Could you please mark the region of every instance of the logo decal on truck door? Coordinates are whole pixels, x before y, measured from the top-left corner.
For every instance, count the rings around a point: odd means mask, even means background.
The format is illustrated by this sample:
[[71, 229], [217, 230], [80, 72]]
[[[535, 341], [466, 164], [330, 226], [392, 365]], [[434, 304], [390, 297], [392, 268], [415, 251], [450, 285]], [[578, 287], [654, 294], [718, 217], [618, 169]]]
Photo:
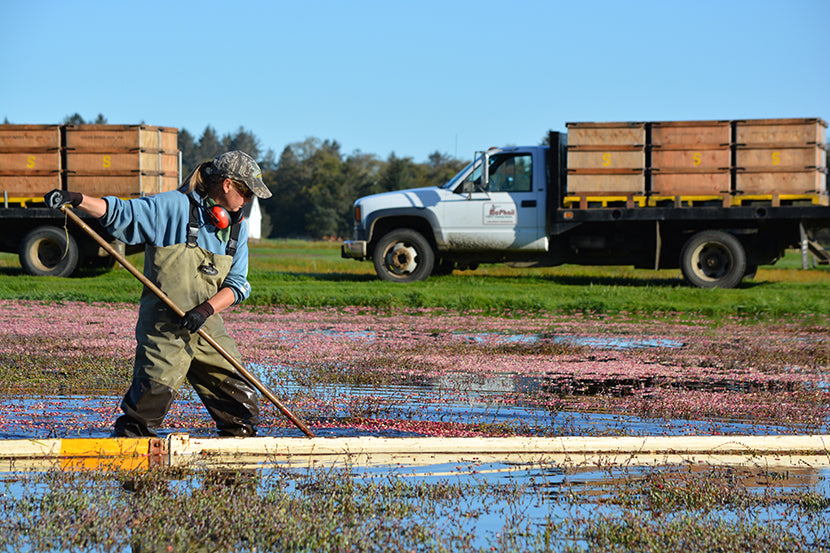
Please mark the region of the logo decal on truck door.
[[485, 203], [483, 206], [483, 224], [488, 225], [515, 225], [517, 222], [517, 214], [515, 204], [509, 203]]

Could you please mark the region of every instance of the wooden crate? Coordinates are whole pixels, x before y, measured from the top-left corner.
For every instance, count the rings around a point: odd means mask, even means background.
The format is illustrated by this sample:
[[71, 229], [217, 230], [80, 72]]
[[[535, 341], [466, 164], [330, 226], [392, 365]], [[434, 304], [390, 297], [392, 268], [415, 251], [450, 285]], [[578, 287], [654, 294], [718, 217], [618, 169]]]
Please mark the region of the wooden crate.
[[731, 145], [731, 126], [729, 121], [672, 121], [670, 122], [657, 122], [651, 123], [651, 144], [657, 146], [692, 146], [700, 148], [704, 146], [715, 147]]
[[33, 150], [37, 151], [53, 149], [58, 150], [61, 146], [61, 139], [60, 126], [56, 125], [20, 125], [4, 124], [0, 126], [0, 150], [7, 152]]
[[789, 148], [783, 147], [755, 147], [741, 146], [737, 148], [736, 157], [736, 163], [738, 168], [772, 169], [791, 168], [796, 169], [817, 168], [825, 166], [825, 152], [822, 147], [815, 145]]
[[766, 119], [762, 120], [745, 120], [736, 122], [735, 137], [736, 143], [744, 145], [787, 145], [796, 146], [816, 144], [821, 145], [825, 143], [825, 130], [828, 124], [820, 119]]
[[136, 197], [174, 190], [178, 188], [178, 176], [163, 174], [142, 174], [138, 173], [117, 175], [82, 175], [70, 173], [66, 175], [67, 189], [79, 191], [95, 196], [116, 196], [125, 198]]
[[624, 196], [645, 194], [645, 177], [643, 172], [613, 173], [581, 173], [568, 171], [566, 195], [620, 195]]
[[111, 152], [137, 150], [160, 150], [171, 153], [177, 152], [177, 129], [168, 127], [162, 127], [138, 125], [67, 125], [65, 129], [65, 145], [66, 149], [93, 152]]
[[691, 171], [683, 172], [670, 172], [656, 171], [652, 173], [650, 194], [656, 196], [708, 196], [729, 194], [731, 186], [731, 176], [728, 170], [714, 172], [695, 172]]
[[56, 188], [61, 188], [61, 177], [59, 172], [51, 173], [23, 175], [14, 175], [0, 174], [0, 194], [4, 193], [9, 198], [41, 198], [47, 193]]
[[717, 170], [730, 168], [731, 162], [731, 150], [727, 147], [721, 147], [710, 149], [677, 149], [671, 148], [654, 148], [651, 153], [651, 168], [658, 170], [665, 170], [680, 169], [684, 170], [695, 169]]
[[646, 143], [645, 123], [566, 123], [568, 130], [568, 146], [595, 146], [599, 147], [616, 146], [643, 147]]
[[799, 170], [763, 171], [743, 170], [739, 169], [736, 174], [736, 190], [746, 195], [792, 195], [815, 194], [827, 194], [826, 174], [819, 170]]
[[159, 152], [149, 152], [145, 151], [97, 153], [69, 150], [66, 156], [66, 170], [78, 173], [120, 173], [136, 171], [144, 172], [178, 173], [178, 155]]
[[35, 172], [50, 171], [61, 171], [61, 156], [59, 150], [30, 150], [25, 152], [13, 151], [15, 152], [0, 151], [0, 172], [7, 174], [27, 175]]
[[568, 148], [567, 167], [571, 169], [636, 169], [643, 170], [645, 166], [645, 152], [643, 148], [634, 148], [599, 150], [592, 148], [586, 149], [577, 148]]

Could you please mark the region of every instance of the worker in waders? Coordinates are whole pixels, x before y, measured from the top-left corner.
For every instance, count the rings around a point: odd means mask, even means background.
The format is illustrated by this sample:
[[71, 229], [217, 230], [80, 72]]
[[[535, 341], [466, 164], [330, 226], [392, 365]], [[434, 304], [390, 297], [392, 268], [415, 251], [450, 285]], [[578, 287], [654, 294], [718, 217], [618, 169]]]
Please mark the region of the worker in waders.
[[128, 244], [145, 244], [144, 274], [168, 295], [186, 314], [180, 318], [154, 294], [145, 289], [141, 298], [136, 333], [137, 345], [132, 383], [120, 404], [124, 414], [115, 421], [113, 437], [138, 437], [155, 435], [185, 379], [192, 385], [214, 420], [221, 436], [253, 436], [259, 421], [259, 398], [252, 386], [235, 372], [231, 364], [196, 333], [201, 328], [239, 361], [240, 355], [217, 313], [249, 297], [247, 225], [242, 216], [242, 207], [254, 197], [267, 198], [272, 195], [262, 181], [260, 168], [250, 156], [240, 151], [232, 151], [200, 164], [183, 183], [179, 190], [128, 200], [113, 197], [97, 198], [74, 192], [55, 190], [45, 196], [47, 205], [56, 208], [68, 203], [97, 218], [112, 236]]

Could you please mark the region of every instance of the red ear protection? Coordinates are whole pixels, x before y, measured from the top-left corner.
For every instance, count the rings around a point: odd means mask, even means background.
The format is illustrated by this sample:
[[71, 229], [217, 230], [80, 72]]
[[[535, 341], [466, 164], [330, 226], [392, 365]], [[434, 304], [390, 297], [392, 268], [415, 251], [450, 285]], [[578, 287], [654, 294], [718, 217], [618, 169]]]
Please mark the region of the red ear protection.
[[231, 223], [231, 219], [227, 210], [221, 206], [215, 205], [206, 210], [211, 221], [218, 229], [226, 229]]

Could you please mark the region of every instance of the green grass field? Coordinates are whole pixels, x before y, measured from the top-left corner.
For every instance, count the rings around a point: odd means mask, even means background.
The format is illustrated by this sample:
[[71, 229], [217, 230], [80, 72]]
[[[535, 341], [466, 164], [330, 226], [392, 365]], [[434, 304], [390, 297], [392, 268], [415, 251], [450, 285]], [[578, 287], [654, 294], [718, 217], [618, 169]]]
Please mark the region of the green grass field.
[[[532, 312], [577, 312], [622, 313], [688, 312], [712, 316], [735, 314], [764, 317], [792, 314], [830, 315], [830, 301], [827, 293], [830, 282], [830, 268], [825, 266], [802, 271], [799, 252], [791, 252], [775, 265], [760, 267], [755, 278], [732, 290], [702, 290], [685, 285], [678, 270], [649, 271], [623, 267], [595, 267], [567, 266], [539, 269], [515, 269], [502, 265], [485, 265], [475, 271], [465, 271], [406, 285], [384, 282], [377, 279], [371, 263], [340, 259], [338, 243], [291, 240], [267, 240], [251, 246], [249, 279], [254, 289], [248, 305], [280, 305], [293, 307], [362, 306], [390, 309], [419, 308], [437, 308], [461, 311], [481, 311], [499, 315]], [[142, 285], [121, 266], [108, 273], [92, 273], [70, 278], [33, 277], [24, 274], [15, 255], [0, 253], [0, 298], [50, 301], [137, 302]], [[128, 257], [135, 266], [142, 267], [142, 254]]]

